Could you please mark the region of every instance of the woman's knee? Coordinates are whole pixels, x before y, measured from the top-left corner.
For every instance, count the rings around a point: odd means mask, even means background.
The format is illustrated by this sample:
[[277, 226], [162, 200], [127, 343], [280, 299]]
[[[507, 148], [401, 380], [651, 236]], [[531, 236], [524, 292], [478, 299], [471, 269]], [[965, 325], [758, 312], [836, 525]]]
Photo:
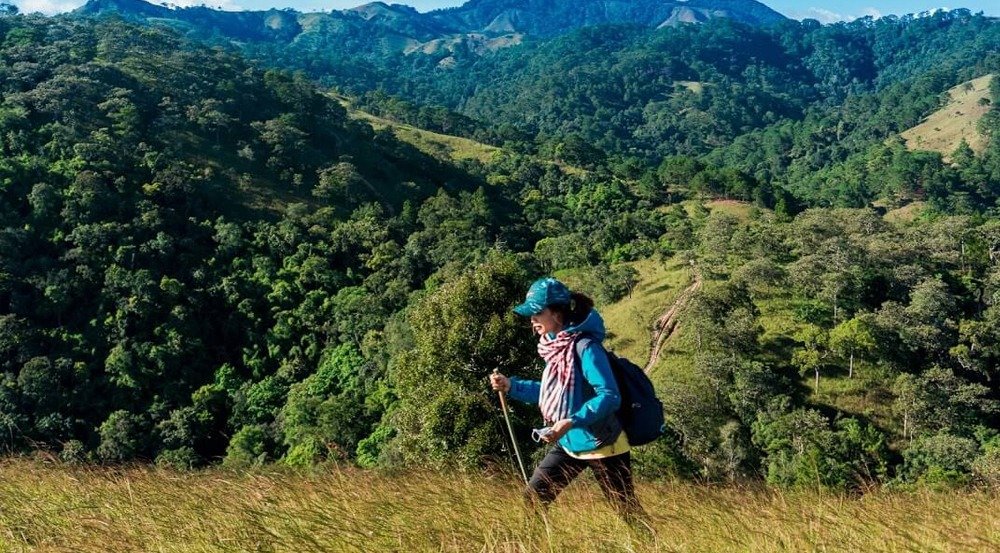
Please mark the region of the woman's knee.
[[551, 479], [544, 475], [536, 471], [525, 488], [523, 494], [526, 502], [536, 505], [546, 506], [554, 501], [559, 492]]

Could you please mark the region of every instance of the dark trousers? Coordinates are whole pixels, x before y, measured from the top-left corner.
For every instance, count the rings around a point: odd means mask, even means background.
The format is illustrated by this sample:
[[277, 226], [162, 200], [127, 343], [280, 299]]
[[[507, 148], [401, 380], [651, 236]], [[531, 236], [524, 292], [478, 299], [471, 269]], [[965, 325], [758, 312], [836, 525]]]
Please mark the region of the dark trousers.
[[602, 491], [617, 513], [630, 523], [646, 517], [636, 497], [632, 478], [630, 452], [606, 458], [584, 460], [571, 457], [559, 445], [552, 447], [534, 471], [526, 490], [528, 501], [546, 506], [555, 500], [560, 492], [587, 467], [591, 468]]

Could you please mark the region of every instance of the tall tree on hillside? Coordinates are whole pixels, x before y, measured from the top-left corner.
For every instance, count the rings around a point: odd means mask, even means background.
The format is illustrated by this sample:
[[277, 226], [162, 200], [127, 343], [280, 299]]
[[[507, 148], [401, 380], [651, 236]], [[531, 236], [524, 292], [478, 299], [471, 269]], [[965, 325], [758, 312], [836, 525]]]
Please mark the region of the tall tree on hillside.
[[484, 379], [495, 368], [509, 374], [527, 376], [537, 358], [532, 341], [511, 310], [526, 288], [528, 277], [516, 258], [508, 254], [493, 252], [486, 261], [464, 272], [454, 280], [446, 283], [416, 304], [408, 317], [415, 345], [413, 349], [401, 352], [390, 361], [390, 378], [399, 396], [399, 403], [391, 418], [398, 433], [392, 446], [399, 449], [405, 463], [418, 464], [477, 466], [490, 456], [500, 456], [505, 442], [495, 409]]
[[819, 387], [820, 373], [828, 353], [826, 349], [828, 342], [828, 333], [818, 326], [811, 324], [805, 324], [795, 335], [795, 339], [801, 344], [801, 348], [794, 351], [792, 355], [792, 363], [799, 368], [800, 372], [804, 375], [810, 372], [814, 373], [814, 394], [819, 394]]
[[830, 331], [829, 342], [831, 350], [847, 357], [849, 361], [849, 378], [853, 378], [855, 359], [856, 355], [865, 355], [873, 351], [876, 346], [873, 330], [873, 316], [869, 314], [861, 314], [838, 325]]

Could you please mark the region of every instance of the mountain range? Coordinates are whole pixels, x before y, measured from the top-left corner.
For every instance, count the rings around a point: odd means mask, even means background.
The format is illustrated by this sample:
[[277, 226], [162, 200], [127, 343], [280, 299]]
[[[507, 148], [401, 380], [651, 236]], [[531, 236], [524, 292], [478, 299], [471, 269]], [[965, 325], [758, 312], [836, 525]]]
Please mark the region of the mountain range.
[[401, 51], [406, 53], [431, 50], [463, 41], [489, 49], [518, 43], [525, 37], [551, 37], [584, 27], [606, 24], [630, 24], [656, 28], [725, 18], [755, 26], [764, 26], [786, 20], [781, 14], [754, 0], [472, 0], [459, 7], [421, 13], [409, 6], [374, 2], [346, 10], [314, 13], [280, 10], [229, 12], [203, 7], [176, 8], [153, 4], [140, 0], [92, 0], [74, 12], [79, 15], [117, 14], [129, 20], [163, 23], [196, 34], [220, 35], [228, 39], [255, 41], [267, 40], [296, 41], [313, 34], [356, 36], [360, 34], [372, 34], [379, 37], [382, 51]]

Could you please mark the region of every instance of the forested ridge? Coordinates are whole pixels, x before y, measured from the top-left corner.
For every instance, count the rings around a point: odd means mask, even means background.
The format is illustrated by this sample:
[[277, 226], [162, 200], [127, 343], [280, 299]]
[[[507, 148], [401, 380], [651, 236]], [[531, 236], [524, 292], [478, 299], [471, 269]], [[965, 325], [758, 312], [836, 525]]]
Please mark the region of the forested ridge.
[[[265, 68], [287, 58], [247, 61], [253, 50], [192, 43], [174, 31], [105, 19], [6, 15], [0, 19], [0, 443], [6, 452], [47, 451], [67, 461], [148, 461], [182, 467], [279, 462], [299, 466], [329, 460], [371, 466], [509, 465], [502, 428], [484, 378], [491, 369], [537, 377], [538, 359], [528, 328], [509, 311], [533, 277], [554, 272], [595, 297], [601, 310], [629, 300], [650, 264], [699, 275], [704, 284], [681, 314], [678, 332], [653, 374], [667, 406], [670, 436], [637, 454], [642, 472], [718, 479], [763, 478], [780, 485], [855, 487], [883, 483], [998, 481], [1000, 474], [997, 295], [1000, 230], [994, 217], [1000, 176], [1000, 144], [992, 140], [982, 153], [964, 146], [949, 156], [908, 150], [896, 135], [939, 106], [943, 92], [967, 79], [1000, 71], [995, 21], [963, 11], [926, 17], [826, 26], [792, 22], [764, 30], [723, 22], [654, 31], [622, 27], [595, 28], [469, 60], [466, 73], [413, 66], [407, 91], [359, 86], [349, 103], [384, 117], [504, 146], [489, 163], [431, 157], [393, 134], [356, 121], [326, 89], [329, 75]], [[463, 78], [480, 79], [482, 91], [451, 104]], [[978, 125], [990, 137], [1000, 125], [995, 106]], [[514, 414], [518, 428], [530, 429], [535, 411], [519, 406]], [[922, 206], [917, 217], [884, 217], [886, 210]], [[1000, 102], [1000, 84], [994, 79], [988, 103]]]
[[[766, 201], [773, 208], [787, 191], [802, 205], [862, 207], [885, 197], [979, 204], [958, 209], [992, 206], [990, 192], [966, 190], [955, 199], [933, 183], [909, 189], [898, 181], [948, 180], [934, 159], [904, 152], [891, 138], [916, 124], [941, 103], [941, 95], [960, 82], [997, 72], [1000, 61], [995, 48], [1000, 30], [996, 20], [961, 9], [924, 16], [869, 18], [826, 26], [810, 20], [782, 22], [759, 28], [719, 18], [704, 24], [652, 29], [621, 25], [586, 27], [549, 39], [529, 39], [522, 45], [484, 52], [473, 49], [378, 54], [320, 30], [290, 44], [247, 40], [236, 47], [261, 64], [301, 70], [319, 83], [363, 98], [364, 109], [426, 128], [467, 137], [583, 167], [605, 164], [633, 165], [637, 172], [673, 157], [678, 164], [701, 162], [714, 170], [700, 172], [699, 185], [731, 198]], [[902, 175], [861, 174], [869, 158], [896, 157], [895, 169], [938, 175], [926, 180]]]

